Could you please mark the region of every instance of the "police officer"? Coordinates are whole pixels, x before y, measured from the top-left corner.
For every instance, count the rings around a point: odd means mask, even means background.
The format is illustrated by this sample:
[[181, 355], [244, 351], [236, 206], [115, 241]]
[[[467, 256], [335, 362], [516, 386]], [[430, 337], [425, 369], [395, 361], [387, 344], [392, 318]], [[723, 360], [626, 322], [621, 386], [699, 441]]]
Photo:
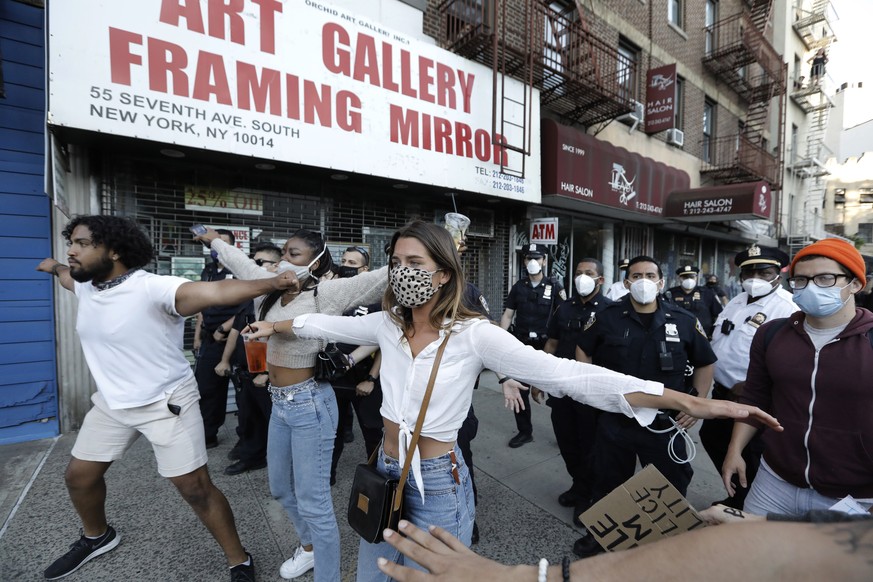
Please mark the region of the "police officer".
[[[777, 248], [753, 245], [748, 249], [737, 254], [733, 262], [740, 270], [740, 278], [744, 291], [731, 300], [716, 321], [711, 345], [718, 358], [714, 376], [713, 399], [737, 401], [744, 385], [749, 364], [751, 342], [758, 328], [767, 321], [787, 317], [798, 310], [792, 295], [781, 286], [782, 278], [779, 271], [790, 263], [788, 255]], [[706, 420], [700, 430], [701, 442], [716, 467], [717, 472], [721, 472], [732, 433], [733, 421]], [[746, 473], [749, 487], [757, 472], [763, 448], [763, 441], [757, 434], [742, 453], [747, 466]], [[719, 502], [741, 510], [748, 489], [740, 487], [735, 483], [735, 495]]]
[[[578, 525], [578, 516], [590, 507], [593, 479], [593, 455], [597, 410], [567, 397], [558, 398], [550, 397], [547, 402], [551, 409], [551, 420], [561, 456], [572, 481], [571, 488], [557, 496], [559, 504], [565, 507], [574, 507], [573, 518]], [[568, 359], [575, 359], [577, 344], [580, 336], [600, 312], [613, 302], [603, 296], [601, 292], [604, 280], [602, 262], [593, 258], [584, 258], [577, 264], [574, 276], [575, 295], [560, 304], [549, 322], [548, 338], [543, 351]]]
[[624, 258], [618, 263], [618, 280], [609, 287], [605, 294], [605, 297], [613, 301], [617, 301], [622, 297], [628, 293], [628, 291], [624, 283], [626, 276], [629, 260], [630, 259]]
[[[662, 271], [654, 258], [640, 255], [630, 261], [626, 283], [630, 294], [597, 314], [588, 331], [580, 336], [576, 358], [643, 379], [661, 382], [670, 388], [687, 392], [684, 376], [686, 365], [694, 366], [692, 385], [700, 396], [706, 397], [711, 386], [715, 357], [700, 323], [689, 312], [659, 298], [664, 285]], [[652, 463], [685, 496], [693, 471], [687, 460], [685, 441], [680, 434], [670, 442], [674, 432], [691, 428], [697, 420], [682, 413], [672, 414], [668, 411], [659, 414], [650, 427], [640, 427], [635, 420], [619, 414], [601, 413], [598, 418], [595, 449], [593, 501], [598, 501], [633, 475], [637, 456], [642, 466]], [[592, 535], [586, 535], [574, 544], [574, 552], [583, 558], [600, 552], [600, 547]]]
[[[193, 346], [197, 359], [195, 375], [201, 397], [199, 403], [204, 424], [206, 449], [217, 447], [218, 443], [217, 432], [225, 421], [230, 373], [220, 376], [214, 370], [222, 360], [225, 346], [236, 316], [242, 310], [249, 307], [251, 301], [235, 306], [211, 307], [198, 314]], [[233, 277], [232, 273], [219, 262], [216, 251], [212, 251], [211, 260], [201, 272], [201, 281], [219, 281]], [[217, 229], [221, 239], [232, 246], [235, 242], [235, 237], [231, 231], [226, 229]], [[244, 353], [239, 352], [234, 355], [231, 365], [243, 365]]]
[[707, 337], [711, 337], [715, 320], [724, 308], [713, 290], [698, 285], [698, 278], [700, 271], [699, 267], [687, 265], [675, 270], [681, 285], [670, 288], [666, 294], [667, 298], [696, 316], [706, 333]]
[[[511, 331], [520, 341], [537, 349], [542, 349], [548, 338], [548, 326], [549, 318], [560, 302], [566, 299], [562, 283], [557, 278], [545, 276], [547, 250], [545, 246], [540, 244], [529, 244], [524, 249], [524, 260], [528, 276], [521, 279], [513, 285], [505, 302], [505, 308], [500, 324], [503, 329], [509, 330], [515, 315], [515, 322]], [[516, 448], [533, 441], [529, 391], [521, 391], [524, 409], [515, 413], [516, 424], [518, 432], [509, 442], [509, 447]]]

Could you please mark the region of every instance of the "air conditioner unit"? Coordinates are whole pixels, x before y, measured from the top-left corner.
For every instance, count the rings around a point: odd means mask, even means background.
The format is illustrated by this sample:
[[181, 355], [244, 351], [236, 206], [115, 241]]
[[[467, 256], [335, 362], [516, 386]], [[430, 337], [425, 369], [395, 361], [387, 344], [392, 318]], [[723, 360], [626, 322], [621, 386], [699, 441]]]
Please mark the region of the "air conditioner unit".
[[674, 145], [681, 148], [684, 144], [684, 132], [678, 129], [672, 128], [667, 130], [666, 135], [666, 142], [669, 144]]
[[633, 111], [622, 115], [617, 118], [617, 120], [632, 126], [632, 130], [635, 129], [638, 124], [643, 123], [645, 107], [643, 103], [636, 101], [632, 101]]

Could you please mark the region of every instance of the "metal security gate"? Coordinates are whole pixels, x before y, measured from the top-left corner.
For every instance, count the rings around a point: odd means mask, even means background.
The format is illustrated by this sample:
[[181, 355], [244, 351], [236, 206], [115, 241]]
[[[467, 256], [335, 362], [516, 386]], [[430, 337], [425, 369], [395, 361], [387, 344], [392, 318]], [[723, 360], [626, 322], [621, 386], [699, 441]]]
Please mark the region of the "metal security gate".
[[44, 86], [43, 9], [31, 5], [8, 1], [0, 4], [0, 43], [2, 47], [3, 91], [6, 97], [0, 100], [0, 245], [0, 388], [0, 444], [50, 437], [58, 433], [58, 399], [54, 331], [54, 303], [51, 277], [33, 270], [40, 260], [51, 255], [51, 203], [43, 189], [45, 125], [43, 108]]

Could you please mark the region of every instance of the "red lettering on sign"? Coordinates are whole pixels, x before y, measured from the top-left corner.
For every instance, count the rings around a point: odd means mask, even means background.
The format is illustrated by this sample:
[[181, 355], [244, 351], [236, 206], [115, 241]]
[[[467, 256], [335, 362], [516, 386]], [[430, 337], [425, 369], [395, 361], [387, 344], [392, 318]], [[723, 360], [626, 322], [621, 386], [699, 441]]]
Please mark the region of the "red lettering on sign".
[[[228, 39], [226, 26], [229, 25], [230, 32], [229, 41], [245, 46], [245, 22], [243, 18], [245, 7], [245, 0], [208, 0], [207, 7], [208, 35], [223, 40]], [[198, 0], [163, 0], [161, 6], [159, 21], [176, 27], [180, 27], [180, 19], [184, 18], [186, 28], [190, 31], [206, 34], [203, 17]], [[260, 8], [258, 21], [260, 37], [260, 51], [275, 54], [275, 15], [283, 11], [282, 4], [277, 0], [249, 0]]]
[[489, 133], [481, 128], [474, 131], [469, 125], [457, 121], [453, 122], [443, 118], [400, 107], [392, 104], [389, 108], [389, 134], [391, 142], [418, 148], [466, 157], [473, 155], [482, 162], [491, 162], [505, 165], [508, 161], [507, 151], [499, 144], [505, 143], [502, 135], [495, 135], [496, 143], [492, 143]]
[[270, 106], [270, 113], [277, 116], [281, 116], [281, 72], [264, 67], [259, 79], [256, 66], [239, 62], [237, 66], [237, 81], [238, 107], [251, 110], [250, 97], [254, 98], [255, 110], [261, 113], [265, 112], [268, 99]]

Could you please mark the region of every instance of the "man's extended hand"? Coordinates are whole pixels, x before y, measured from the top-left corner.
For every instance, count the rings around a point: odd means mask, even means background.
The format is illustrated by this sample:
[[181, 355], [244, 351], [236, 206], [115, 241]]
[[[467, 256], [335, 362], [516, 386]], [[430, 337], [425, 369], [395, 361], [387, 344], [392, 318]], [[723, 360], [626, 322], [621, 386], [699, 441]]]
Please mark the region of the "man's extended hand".
[[40, 262], [36, 268], [37, 271], [45, 272], [53, 275], [52, 269], [57, 265], [63, 265], [58, 261], [53, 258], [45, 258]]
[[399, 529], [405, 537], [392, 530], [385, 530], [385, 540], [404, 555], [428, 569], [430, 573], [418, 571], [381, 558], [377, 562], [379, 569], [391, 578], [400, 582], [509, 582], [515, 580], [528, 580], [535, 579], [535, 568], [506, 566], [480, 556], [468, 548], [459, 540], [441, 528], [435, 526], [430, 529], [430, 533], [421, 530], [405, 520], [400, 520]]

